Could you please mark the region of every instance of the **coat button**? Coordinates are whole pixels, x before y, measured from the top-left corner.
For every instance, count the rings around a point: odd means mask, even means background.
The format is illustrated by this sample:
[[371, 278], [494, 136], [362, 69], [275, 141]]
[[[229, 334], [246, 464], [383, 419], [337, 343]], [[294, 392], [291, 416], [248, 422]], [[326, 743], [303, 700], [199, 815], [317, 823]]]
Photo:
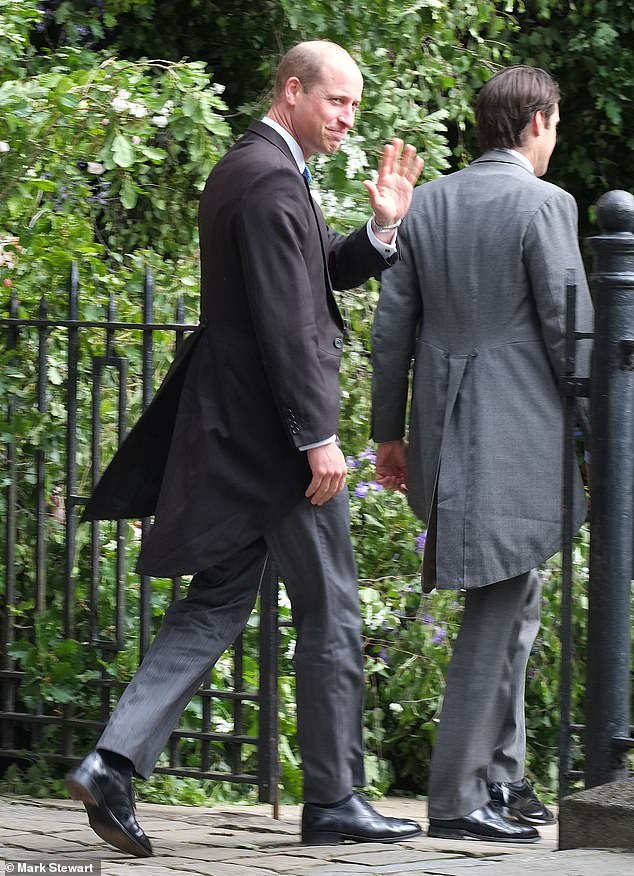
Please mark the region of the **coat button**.
[[336, 337], [333, 343], [335, 348], [340, 349], [344, 348], [343, 347], [343, 341], [341, 337]]

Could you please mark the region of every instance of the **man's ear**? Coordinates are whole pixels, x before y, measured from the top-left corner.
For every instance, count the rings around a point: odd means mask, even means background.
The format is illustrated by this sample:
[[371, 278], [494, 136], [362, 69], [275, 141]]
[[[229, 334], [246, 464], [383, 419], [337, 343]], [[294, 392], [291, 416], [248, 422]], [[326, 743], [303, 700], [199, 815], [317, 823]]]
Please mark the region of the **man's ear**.
[[541, 133], [546, 125], [546, 121], [544, 111], [539, 110], [534, 113], [531, 123], [531, 132], [533, 136], [538, 137]]
[[287, 79], [284, 88], [284, 92], [286, 99], [289, 104], [294, 106], [296, 103], [298, 94], [303, 91], [302, 84], [298, 77], [292, 76]]

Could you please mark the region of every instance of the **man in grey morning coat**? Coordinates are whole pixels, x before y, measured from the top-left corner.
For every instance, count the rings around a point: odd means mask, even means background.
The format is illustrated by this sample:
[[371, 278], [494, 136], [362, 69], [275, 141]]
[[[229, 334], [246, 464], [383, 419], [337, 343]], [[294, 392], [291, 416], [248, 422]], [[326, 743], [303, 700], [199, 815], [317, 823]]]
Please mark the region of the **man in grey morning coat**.
[[414, 148], [396, 140], [385, 147], [376, 182], [365, 182], [374, 216], [347, 237], [330, 230], [310, 192], [306, 160], [316, 153], [334, 154], [353, 124], [364, 84], [358, 66], [344, 49], [328, 41], [312, 41], [292, 48], [278, 67], [272, 107], [214, 167], [200, 201], [201, 323], [182, 348], [153, 402], [127, 438], [97, 486], [84, 515], [88, 519], [156, 515], [154, 526], [142, 549], [138, 568], [145, 573], [166, 576], [195, 573], [186, 596], [169, 607], [159, 632], [93, 751], [66, 779], [70, 794], [85, 803], [91, 825], [104, 840], [137, 857], [153, 854], [150, 842], [135, 818], [130, 776], [149, 776], [182, 711], [217, 659], [242, 630], [250, 615], [269, 552], [282, 573], [291, 603], [297, 636], [295, 656], [299, 745], [303, 763], [305, 805], [302, 814], [302, 839], [308, 843], [335, 843], [343, 839], [390, 842], [416, 835], [421, 830], [414, 820], [381, 817], [353, 788], [364, 785], [362, 728], [364, 687], [357, 577], [349, 532], [345, 458], [335, 440], [339, 410], [338, 373], [345, 333], [333, 290], [356, 286], [396, 261], [395, 230], [408, 207], [422, 164]]
[[[480, 92], [476, 113], [482, 156], [467, 168], [418, 188], [399, 236], [402, 261], [384, 278], [373, 330], [373, 438], [378, 442], [377, 479], [387, 487], [407, 489], [411, 506], [429, 526], [423, 561], [423, 588], [465, 589], [464, 615], [448, 675], [429, 784], [430, 836], [473, 837], [497, 841], [532, 842], [540, 837], [534, 826], [554, 821], [525, 778], [524, 684], [527, 661], [540, 623], [540, 583], [535, 567], [560, 549], [563, 417], [558, 382], [564, 363], [565, 290], [567, 269], [575, 270], [577, 285], [577, 329], [591, 331], [593, 313], [577, 239], [577, 207], [571, 195], [542, 179], [555, 145], [559, 113], [557, 84], [543, 71], [519, 65], [496, 73]], [[577, 473], [574, 522], [578, 529], [585, 517], [583, 484]], [[408, 445], [404, 439], [410, 365], [414, 359]], [[590, 344], [579, 344], [580, 372], [589, 373]], [[579, 405], [580, 421], [587, 426], [586, 411]]]

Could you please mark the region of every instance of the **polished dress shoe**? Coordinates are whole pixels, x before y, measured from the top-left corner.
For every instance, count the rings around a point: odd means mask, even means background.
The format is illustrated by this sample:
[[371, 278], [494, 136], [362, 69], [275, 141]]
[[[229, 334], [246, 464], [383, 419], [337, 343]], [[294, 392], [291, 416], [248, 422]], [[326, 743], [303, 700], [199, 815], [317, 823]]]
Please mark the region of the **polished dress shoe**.
[[529, 781], [525, 778], [516, 782], [498, 782], [489, 784], [489, 791], [492, 800], [502, 806], [504, 816], [513, 818], [522, 823], [539, 826], [554, 824], [556, 819], [552, 812], [538, 799]]
[[152, 848], [149, 840], [137, 822], [134, 811], [134, 799], [131, 780], [105, 763], [99, 752], [95, 751], [86, 757], [80, 765], [69, 773], [66, 779], [66, 786], [72, 798], [83, 802], [87, 812], [90, 825], [97, 835], [111, 845], [124, 852], [139, 857], [148, 857], [152, 855]]
[[344, 803], [331, 807], [320, 806], [306, 802], [302, 811], [301, 834], [303, 843], [309, 845], [333, 845], [345, 840], [360, 842], [396, 842], [411, 838], [421, 833], [421, 826], [413, 820], [385, 817], [376, 812], [362, 795], [354, 793]]
[[453, 839], [474, 839], [482, 841], [517, 843], [532, 843], [540, 840], [540, 835], [535, 828], [508, 821], [502, 816], [502, 811], [496, 804], [492, 803], [484, 806], [461, 818], [453, 819], [442, 819], [430, 818], [428, 833], [430, 837]]

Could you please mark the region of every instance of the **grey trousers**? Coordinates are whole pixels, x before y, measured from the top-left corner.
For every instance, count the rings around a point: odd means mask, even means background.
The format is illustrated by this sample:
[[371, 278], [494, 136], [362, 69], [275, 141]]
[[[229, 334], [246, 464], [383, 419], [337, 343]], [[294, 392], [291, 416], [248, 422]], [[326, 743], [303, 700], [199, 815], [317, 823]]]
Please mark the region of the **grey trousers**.
[[463, 618], [448, 673], [438, 734], [433, 752], [428, 796], [430, 818], [453, 819], [465, 816], [489, 802], [488, 782], [518, 781], [523, 777], [526, 743], [524, 698], [526, 667], [540, 623], [541, 583], [535, 569], [519, 576], [466, 592]]
[[357, 575], [349, 534], [348, 494], [347, 489], [319, 508], [304, 499], [265, 536], [217, 566], [194, 575], [186, 597], [173, 603], [166, 612], [160, 629], [137, 672], [123, 694], [96, 747], [130, 758], [138, 775], [148, 778], [183, 710], [217, 660], [242, 631], [253, 608], [269, 552], [274, 559], [283, 578], [291, 604], [297, 638], [295, 656], [298, 738], [304, 773], [304, 797], [307, 802], [334, 803], [365, 783], [362, 736], [364, 685]]

